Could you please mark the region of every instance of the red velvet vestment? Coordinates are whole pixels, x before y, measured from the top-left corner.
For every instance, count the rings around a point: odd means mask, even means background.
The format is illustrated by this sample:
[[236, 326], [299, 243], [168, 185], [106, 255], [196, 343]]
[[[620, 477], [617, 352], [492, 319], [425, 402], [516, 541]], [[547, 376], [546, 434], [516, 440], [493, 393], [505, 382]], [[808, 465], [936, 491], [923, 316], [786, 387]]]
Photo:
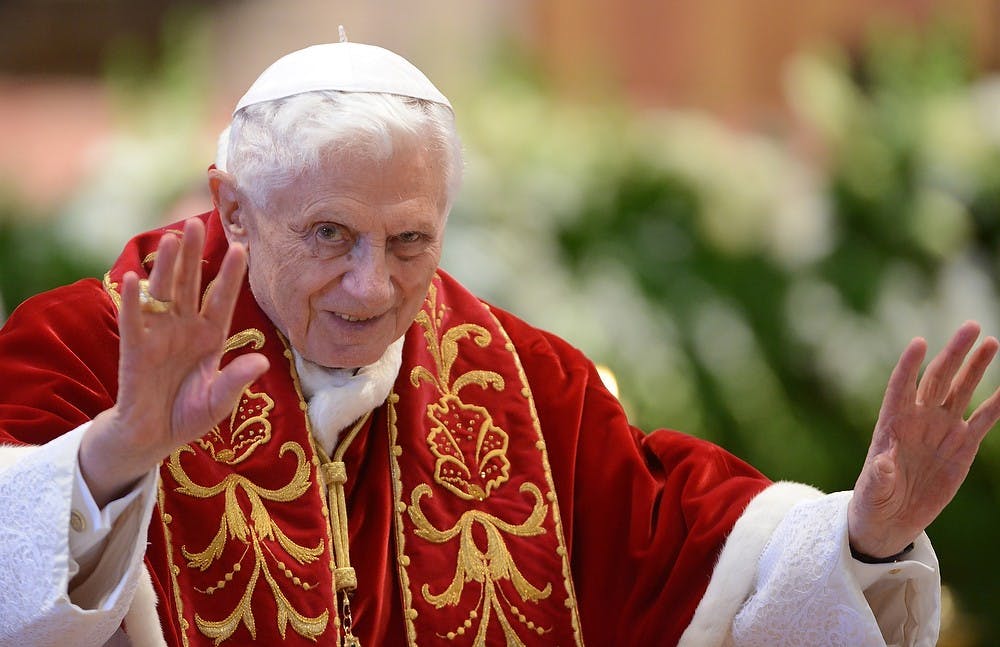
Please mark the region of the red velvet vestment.
[[[469, 295], [451, 278], [440, 272], [426, 308], [407, 334], [403, 364], [394, 391], [344, 453], [351, 559], [359, 582], [353, 605], [354, 630], [365, 646], [409, 644], [416, 631], [422, 644], [474, 645], [489, 607], [494, 622], [485, 632], [485, 644], [505, 644], [504, 620], [524, 644], [572, 644], [573, 638], [552, 628], [567, 625], [555, 607], [576, 607], [583, 640], [589, 644], [676, 644], [704, 592], [723, 541], [748, 501], [769, 482], [745, 463], [709, 443], [665, 429], [646, 435], [629, 425], [617, 400], [606, 391], [589, 360], [569, 344]], [[306, 441], [275, 454], [272, 463], [247, 468], [264, 435], [305, 427], [303, 410], [279, 405], [299, 397], [282, 344], [245, 287], [234, 322], [232, 352], [248, 352], [262, 338], [273, 369], [244, 394], [244, 409], [194, 448], [216, 461], [210, 469], [187, 470], [194, 451], [179, 450], [162, 467], [161, 502], [151, 522], [147, 555], [168, 645], [192, 644], [214, 631], [231, 636], [221, 644], [251, 644], [245, 618], [219, 628], [250, 588], [259, 644], [273, 644], [276, 630], [307, 645], [310, 630], [326, 645], [333, 616], [328, 541], [317, 544], [316, 511], [325, 510], [321, 493], [308, 485], [313, 456]], [[34, 297], [18, 308], [0, 334], [0, 441], [41, 444], [87, 421], [115, 402], [118, 339], [113, 298], [114, 270], [106, 281], [86, 280]], [[434, 314], [442, 306], [450, 326], [493, 321], [492, 342], [516, 357], [505, 369], [475, 362], [455, 374], [418, 370], [431, 363]], [[482, 476], [449, 474], [448, 446], [430, 427], [451, 413], [477, 426], [479, 444], [501, 443], [493, 429], [506, 430], [509, 465], [481, 453]], [[476, 398], [497, 397], [493, 378], [477, 373], [459, 390], [454, 381], [473, 370], [502, 373], [504, 384], [530, 394], [528, 408], [519, 402], [503, 420], [484, 420]], [[116, 268], [140, 266], [159, 234], [151, 232], [132, 242]], [[268, 515], [283, 496], [301, 502], [302, 524], [283, 516], [267, 537]], [[187, 508], [172, 508], [179, 487], [215, 512], [185, 526]], [[216, 216], [209, 216], [208, 281], [225, 245]], [[518, 459], [539, 448], [547, 475], [518, 479]], [[415, 450], [439, 459], [418, 476], [398, 466]], [[503, 491], [508, 498], [499, 513], [462, 516]], [[489, 554], [498, 570], [476, 581], [469, 558]], [[476, 357], [476, 330], [466, 330], [450, 353]], [[486, 467], [506, 471], [506, 484], [491, 483]], [[439, 572], [440, 577], [422, 587], [419, 573]], [[558, 571], [563, 552], [572, 577]], [[424, 400], [407, 400], [407, 393], [422, 389]], [[191, 608], [196, 603], [203, 616], [198, 628]], [[453, 512], [446, 520], [437, 504]], [[183, 544], [183, 559], [171, 560]], [[543, 524], [531, 526], [537, 512]]]

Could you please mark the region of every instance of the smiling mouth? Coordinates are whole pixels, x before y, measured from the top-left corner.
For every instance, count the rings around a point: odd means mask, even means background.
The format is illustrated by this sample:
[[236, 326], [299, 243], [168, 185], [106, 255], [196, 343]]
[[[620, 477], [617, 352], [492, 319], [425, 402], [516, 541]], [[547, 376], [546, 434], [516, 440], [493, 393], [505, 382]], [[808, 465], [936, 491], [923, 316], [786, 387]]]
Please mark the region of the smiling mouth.
[[364, 322], [373, 320], [377, 317], [356, 317], [351, 315], [340, 313], [333, 312], [332, 314], [338, 318], [345, 321], [353, 323], [360, 322]]

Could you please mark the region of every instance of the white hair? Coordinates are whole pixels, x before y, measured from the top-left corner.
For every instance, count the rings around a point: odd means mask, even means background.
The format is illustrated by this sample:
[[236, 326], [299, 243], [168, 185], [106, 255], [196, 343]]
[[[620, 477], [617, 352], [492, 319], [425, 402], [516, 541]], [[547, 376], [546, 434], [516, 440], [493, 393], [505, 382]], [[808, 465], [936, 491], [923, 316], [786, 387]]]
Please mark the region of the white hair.
[[420, 150], [434, 153], [433, 158], [439, 160], [445, 204], [441, 205], [446, 216], [461, 184], [463, 166], [461, 144], [455, 126], [453, 111], [447, 106], [435, 102], [383, 93], [324, 91], [303, 93], [280, 99], [250, 105], [240, 110], [219, 137], [215, 167], [233, 175], [242, 192], [259, 208], [267, 208], [269, 193], [286, 185], [303, 170], [314, 168], [323, 160], [324, 153], [334, 145], [339, 152], [346, 152], [374, 161], [386, 161], [391, 157], [398, 138], [419, 142]]

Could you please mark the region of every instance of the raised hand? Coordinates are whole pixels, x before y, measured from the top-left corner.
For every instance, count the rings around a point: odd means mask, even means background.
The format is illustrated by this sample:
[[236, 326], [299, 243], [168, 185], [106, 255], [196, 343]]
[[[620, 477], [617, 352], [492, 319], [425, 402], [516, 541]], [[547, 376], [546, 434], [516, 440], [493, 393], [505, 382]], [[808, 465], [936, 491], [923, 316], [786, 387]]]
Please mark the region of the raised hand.
[[1000, 345], [994, 337], [988, 337], [973, 351], [980, 329], [976, 323], [968, 322], [961, 326], [943, 350], [932, 360], [920, 380], [917, 376], [928, 346], [923, 339], [914, 339], [904, 351], [890, 377], [869, 450], [848, 510], [849, 537], [853, 549], [872, 557], [885, 558], [903, 551], [939, 514], [952, 499], [968, 473], [982, 440], [1000, 417], [1000, 389], [994, 392], [966, 420], [965, 412], [977, 387]]
[[123, 278], [119, 316], [120, 350], [118, 399], [115, 406], [99, 415], [82, 438], [79, 459], [82, 472], [99, 506], [106, 504], [178, 447], [204, 435], [234, 408], [244, 387], [267, 369], [267, 360], [260, 354], [241, 355], [220, 371], [219, 365], [246, 265], [246, 251], [238, 244], [231, 245], [208, 294], [201, 300], [201, 256], [205, 233], [200, 219], [186, 221], [182, 240], [169, 233], [161, 239], [147, 289], [141, 289], [138, 277], [130, 271]]

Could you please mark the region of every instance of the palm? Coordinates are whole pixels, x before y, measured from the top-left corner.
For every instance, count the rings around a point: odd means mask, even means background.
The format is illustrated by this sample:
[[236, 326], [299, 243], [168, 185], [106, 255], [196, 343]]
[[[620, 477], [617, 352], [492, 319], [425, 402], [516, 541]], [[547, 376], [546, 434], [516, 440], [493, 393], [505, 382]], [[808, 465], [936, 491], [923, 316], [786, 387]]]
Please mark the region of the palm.
[[133, 441], [159, 453], [170, 451], [205, 434], [234, 407], [244, 384], [256, 377], [266, 365], [262, 357], [255, 355], [242, 356], [220, 371], [218, 367], [242, 276], [244, 260], [242, 250], [230, 250], [212, 288], [202, 304], [200, 292], [200, 258], [204, 235], [199, 221], [192, 221], [186, 228], [183, 242], [168, 237], [161, 243], [148, 291], [170, 304], [169, 311], [160, 313], [145, 313], [137, 301], [138, 284], [134, 276], [124, 279], [120, 327], [122, 334], [118, 406], [123, 417], [135, 422], [123, 426], [123, 432], [134, 434]]
[[[122, 348], [122, 359], [119, 377], [121, 386], [119, 401], [124, 407], [127, 402], [143, 403], [147, 411], [166, 424], [170, 444], [183, 444], [201, 435], [197, 431], [204, 430], [220, 418], [213, 409], [214, 404], [212, 396], [213, 380], [217, 378], [218, 355], [224, 340], [217, 326], [200, 319], [175, 317], [171, 312], [158, 315], [146, 325], [139, 340]], [[149, 403], [156, 403], [156, 410], [150, 409]]]
[[853, 546], [861, 552], [880, 557], [898, 553], [932, 522], [951, 500], [966, 477], [983, 438], [1000, 416], [1000, 391], [991, 395], [966, 421], [964, 412], [998, 346], [996, 339], [988, 338], [966, 359], [979, 333], [978, 325], [970, 323], [962, 326], [943, 351], [931, 362], [920, 381], [916, 378], [927, 346], [922, 340], [914, 340], [905, 350], [890, 379], [866, 461], [857, 482], [849, 513], [850, 540]]

